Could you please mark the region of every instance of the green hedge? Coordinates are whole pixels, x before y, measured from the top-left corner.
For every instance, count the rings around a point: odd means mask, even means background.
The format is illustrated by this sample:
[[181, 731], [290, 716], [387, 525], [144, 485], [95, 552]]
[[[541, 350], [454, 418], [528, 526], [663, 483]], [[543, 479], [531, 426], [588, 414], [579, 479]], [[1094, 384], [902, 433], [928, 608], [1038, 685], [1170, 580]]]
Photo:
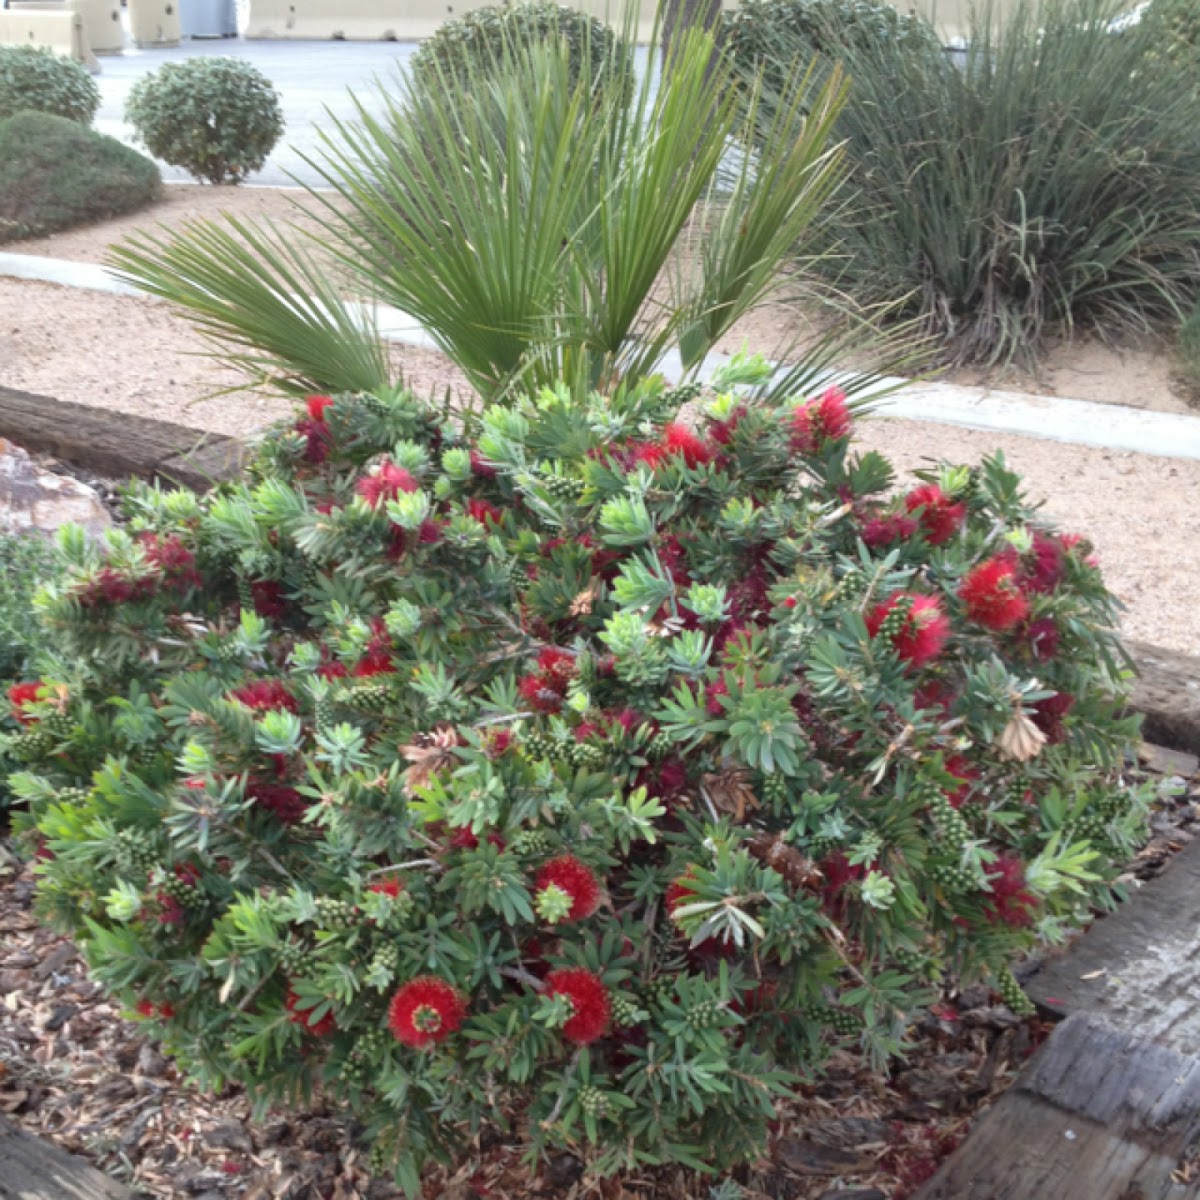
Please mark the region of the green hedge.
[[137, 210], [158, 198], [161, 182], [158, 169], [150, 160], [114, 139], [85, 128], [65, 118], [27, 111], [0, 123], [0, 243], [25, 237], [40, 236]]
[[21, 112], [32, 111], [47, 113], [90, 125], [100, 102], [99, 89], [88, 71], [79, 62], [58, 56], [49, 50], [27, 46], [0, 46], [0, 121]]

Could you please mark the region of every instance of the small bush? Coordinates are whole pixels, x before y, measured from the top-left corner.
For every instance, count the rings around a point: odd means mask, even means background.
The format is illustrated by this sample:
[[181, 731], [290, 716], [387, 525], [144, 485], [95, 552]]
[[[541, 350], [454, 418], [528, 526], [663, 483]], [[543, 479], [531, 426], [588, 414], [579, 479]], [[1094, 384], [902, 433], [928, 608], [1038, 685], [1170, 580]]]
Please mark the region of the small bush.
[[54, 115], [90, 126], [101, 101], [97, 84], [82, 64], [44, 49], [26, 46], [0, 46], [0, 121], [21, 112], [34, 111]]
[[[1191, 66], [1154, 55], [1158, 41], [1153, 22], [1144, 21], [1116, 35], [1108, 30], [1114, 7], [1107, 0], [1051, 0], [1016, 5], [997, 26], [986, 9], [973, 12], [965, 69], [937, 54], [917, 53], [897, 39], [846, 42], [840, 54], [854, 82], [835, 135], [845, 139], [852, 199], [837, 228], [844, 259], [826, 261], [840, 285], [864, 303], [895, 303], [943, 344], [948, 362], [990, 364], [1036, 357], [1043, 336], [1083, 327], [1107, 337], [1176, 322], [1190, 304], [1200, 273], [1200, 140], [1195, 136], [1200, 110]], [[792, 43], [780, 42], [779, 54], [790, 57]]]
[[22, 729], [11, 711], [12, 697], [21, 695], [20, 687], [34, 678], [35, 663], [41, 652], [49, 648], [45, 630], [33, 617], [34, 597], [39, 588], [53, 577], [58, 566], [58, 560], [51, 547], [41, 538], [33, 535], [0, 533], [0, 630], [0, 699], [7, 706], [0, 713], [0, 813], [7, 809], [9, 801], [7, 777], [20, 767], [9, 752], [11, 738]]
[[450, 78], [464, 84], [503, 69], [511, 53], [555, 39], [562, 39], [568, 45], [571, 83], [575, 84], [585, 73], [589, 80], [623, 92], [633, 88], [633, 62], [631, 50], [607, 24], [574, 8], [549, 2], [480, 7], [442, 25], [433, 36], [424, 42], [410, 62], [414, 77], [426, 87], [435, 87]]
[[885, 45], [907, 54], [941, 53], [940, 41], [933, 26], [916, 14], [902, 15], [893, 5], [875, 0], [743, 0], [736, 9], [721, 13], [721, 41], [743, 76], [753, 79], [760, 70], [764, 93], [781, 92], [796, 61], [808, 61], [821, 54], [838, 61], [849, 47]]
[[125, 116], [151, 154], [172, 165], [181, 167], [197, 178], [214, 184], [237, 183], [262, 167], [283, 134], [284, 124], [278, 94], [265, 76], [245, 60], [229, 57], [210, 57], [169, 63], [137, 82], [128, 99]]
[[1125, 716], [1113, 606], [1084, 543], [1043, 526], [999, 458], [974, 469], [944, 467], [898, 496], [886, 460], [851, 449], [852, 416], [840, 394], [778, 407], [739, 395], [766, 370], [738, 363], [693, 429], [678, 414], [698, 393], [651, 382], [588, 398], [561, 388], [490, 407], [470, 430], [403, 393], [311, 398], [295, 424], [267, 441], [249, 479], [207, 498], [142, 489], [103, 551], [66, 537], [67, 576], [43, 607], [68, 666], [19, 707], [36, 770], [18, 780], [41, 851], [39, 894], [45, 914], [77, 937], [94, 971], [208, 1085], [240, 1079], [266, 1104], [321, 1092], [361, 1120], [375, 1153], [416, 1194], [423, 1160], [458, 1153], [486, 1123], [513, 1123], [535, 1157], [567, 1146], [603, 1172], [655, 1162], [724, 1163], [761, 1151], [779, 1096], [837, 1047], [884, 1063], [944, 979], [991, 978], [1011, 1006], [1027, 1006], [1007, 964], [1038, 936], [1061, 937], [1108, 889], [1144, 825], [1145, 797], [1121, 783], [1122, 754], [1137, 725]]
[[1160, 41], [1159, 52], [1170, 59], [1188, 64], [1194, 69], [1200, 61], [1200, 6], [1193, 0], [1152, 0], [1142, 17], [1143, 21], [1152, 24]]
[[0, 242], [47, 234], [140, 209], [158, 197], [162, 183], [155, 163], [118, 141], [60, 117], [28, 111], [0, 123]]

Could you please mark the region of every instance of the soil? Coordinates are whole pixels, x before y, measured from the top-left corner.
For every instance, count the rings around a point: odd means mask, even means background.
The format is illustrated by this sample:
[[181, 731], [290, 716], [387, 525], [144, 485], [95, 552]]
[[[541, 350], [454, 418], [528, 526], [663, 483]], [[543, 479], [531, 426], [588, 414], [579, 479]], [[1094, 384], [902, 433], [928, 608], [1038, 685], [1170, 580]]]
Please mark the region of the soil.
[[[1177, 651], [1200, 654], [1200, 628], [1191, 615], [1200, 608], [1200, 463], [898, 420], [863, 422], [862, 442], [883, 451], [905, 472], [938, 459], [974, 462], [999, 448], [1025, 478], [1029, 496], [1052, 498], [1046, 513], [1055, 523], [1088, 536], [1096, 546], [1110, 587], [1126, 607], [1122, 625], [1125, 634]], [[222, 392], [241, 383], [241, 377], [205, 356], [205, 343], [158, 301], [117, 297], [0, 277], [0, 384], [121, 412], [159, 416], [217, 432], [245, 436], [290, 413], [290, 402], [264, 391]], [[173, 186], [162, 203], [145, 213], [36, 241], [10, 244], [10, 250], [90, 261], [102, 259], [105, 247], [134, 230], [232, 211], [242, 216], [288, 219], [305, 194], [271, 189]], [[1186, 402], [1169, 389], [1169, 367], [1163, 353], [1113, 351], [1080, 343], [1050, 355], [1041, 383], [1081, 397], [1183, 412]], [[394, 367], [418, 394], [470, 398], [470, 388], [452, 365], [437, 352], [393, 346]], [[776, 305], [744, 321], [721, 348], [733, 352], [744, 342], [768, 352], [803, 329], [803, 317]], [[1028, 385], [1012, 376], [992, 382], [1010, 389]]]

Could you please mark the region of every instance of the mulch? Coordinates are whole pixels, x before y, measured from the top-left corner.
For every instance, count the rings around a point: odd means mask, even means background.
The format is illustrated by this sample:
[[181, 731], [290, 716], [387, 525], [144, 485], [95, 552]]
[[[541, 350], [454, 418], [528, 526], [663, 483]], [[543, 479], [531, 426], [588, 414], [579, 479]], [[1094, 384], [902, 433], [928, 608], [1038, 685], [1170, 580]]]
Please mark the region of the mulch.
[[[144, 1024], [119, 1008], [87, 974], [73, 946], [40, 924], [34, 912], [34, 880], [9, 843], [0, 842], [0, 1112], [28, 1130], [88, 1159], [142, 1196], [205, 1200], [392, 1200], [401, 1194], [386, 1181], [370, 1178], [366, 1153], [351, 1122], [330, 1107], [252, 1120], [248, 1099], [239, 1087], [208, 1096], [185, 1083]], [[561, 1153], [532, 1175], [521, 1163], [522, 1146], [497, 1129], [483, 1130], [458, 1172], [431, 1171], [425, 1187], [425, 1200], [583, 1200], [904, 1200], [932, 1175], [981, 1113], [999, 1097], [1053, 1026], [1041, 1017], [1018, 1018], [982, 986], [946, 996], [913, 1030], [913, 1052], [887, 1074], [870, 1073], [849, 1054], [836, 1054], [822, 1080], [801, 1088], [776, 1127], [767, 1158], [722, 1181], [674, 1169], [597, 1181], [587, 1177], [578, 1158]], [[1171, 855], [1193, 839], [1200, 818], [1200, 776], [1195, 759], [1146, 747], [1139, 769], [1164, 783], [1148, 841], [1125, 872], [1131, 887], [1168, 869]]]

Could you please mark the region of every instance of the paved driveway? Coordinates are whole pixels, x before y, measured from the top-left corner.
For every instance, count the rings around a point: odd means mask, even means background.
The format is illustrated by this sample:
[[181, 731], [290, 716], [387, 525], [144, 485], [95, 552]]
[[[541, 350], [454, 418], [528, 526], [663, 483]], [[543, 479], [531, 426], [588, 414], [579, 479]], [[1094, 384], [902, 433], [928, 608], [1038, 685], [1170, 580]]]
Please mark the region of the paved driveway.
[[[132, 129], [123, 120], [125, 101], [136, 80], [167, 62], [209, 55], [231, 55], [249, 60], [267, 76], [281, 94], [286, 124], [284, 136], [262, 171], [248, 180], [253, 183], [283, 186], [293, 182], [293, 174], [305, 182], [318, 183], [319, 179], [300, 155], [314, 155], [319, 144], [316, 132], [328, 109], [342, 117], [352, 117], [354, 110], [348, 91], [352, 88], [371, 108], [379, 107], [374, 81], [393, 82], [416, 49], [416, 43], [315, 41], [243, 41], [239, 39], [187, 40], [178, 48], [147, 50], [130, 49], [120, 55], [100, 56], [101, 72], [97, 78], [103, 100], [94, 125], [100, 131], [133, 145]], [[166, 179], [188, 179], [184, 171], [161, 164]]]

